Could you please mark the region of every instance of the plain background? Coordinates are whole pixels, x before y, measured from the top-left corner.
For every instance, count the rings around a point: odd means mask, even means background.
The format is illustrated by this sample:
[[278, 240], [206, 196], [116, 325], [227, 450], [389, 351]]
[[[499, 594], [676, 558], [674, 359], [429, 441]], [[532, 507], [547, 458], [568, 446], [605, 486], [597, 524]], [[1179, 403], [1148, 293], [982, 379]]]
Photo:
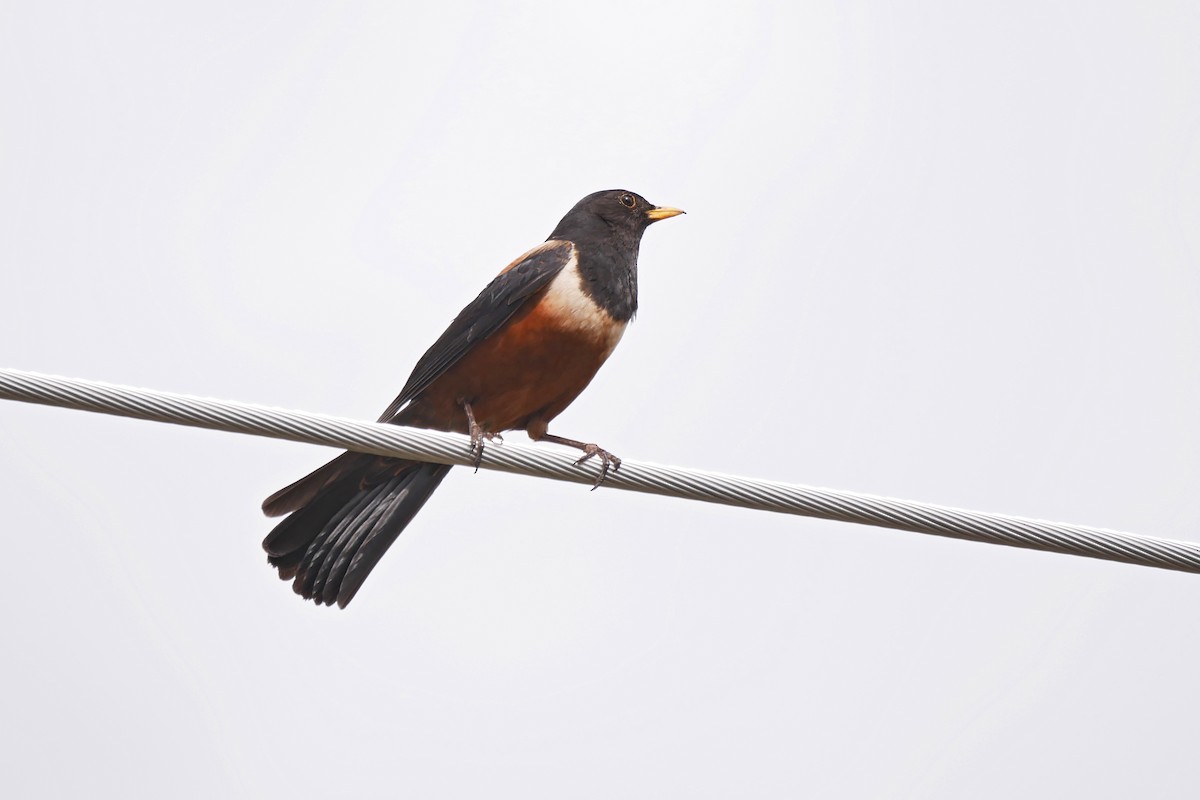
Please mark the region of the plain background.
[[[506, 262], [541, 240], [584, 193], [621, 186], [690, 213], [649, 230], [641, 254], [641, 314], [596, 382], [552, 428], [634, 458], [1176, 538], [1200, 540], [1200, 4], [1037, 1], [1001, 3], [588, 4], [6, 3], [0, 28], [1, 363], [16, 368], [373, 419], [446, 324]], [[1200, 730], [1198, 576], [456, 469], [344, 613], [302, 603], [263, 562], [261, 499], [333, 453], [300, 445], [9, 403], [0, 404], [0, 495], [3, 574], [0, 792], [9, 797], [583, 797], [1194, 798]]]

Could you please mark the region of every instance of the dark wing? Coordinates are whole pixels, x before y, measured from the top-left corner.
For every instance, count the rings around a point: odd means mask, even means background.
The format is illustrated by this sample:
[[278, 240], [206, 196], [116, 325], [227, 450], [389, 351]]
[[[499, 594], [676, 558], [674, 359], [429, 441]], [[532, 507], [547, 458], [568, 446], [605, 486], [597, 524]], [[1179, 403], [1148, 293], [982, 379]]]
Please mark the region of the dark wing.
[[531, 250], [508, 266], [467, 306], [463, 309], [442, 335], [419, 360], [402, 391], [380, 417], [379, 422], [389, 422], [403, 406], [426, 389], [440, 376], [456, 363], [477, 343], [499, 330], [516, 312], [524, 302], [548, 285], [573, 257], [574, 246], [570, 241], [550, 240]]

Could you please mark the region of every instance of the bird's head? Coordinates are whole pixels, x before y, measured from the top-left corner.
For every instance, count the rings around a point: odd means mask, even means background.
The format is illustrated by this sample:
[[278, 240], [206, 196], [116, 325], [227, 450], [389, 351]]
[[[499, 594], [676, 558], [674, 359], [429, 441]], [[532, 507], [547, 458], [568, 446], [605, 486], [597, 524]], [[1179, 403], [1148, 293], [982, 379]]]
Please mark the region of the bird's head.
[[622, 238], [629, 238], [636, 242], [648, 226], [655, 222], [685, 213], [680, 209], [662, 206], [656, 206], [634, 192], [618, 189], [595, 192], [583, 198], [563, 217], [550, 238], [577, 241], [581, 235], [589, 234], [593, 236], [606, 229], [611, 233], [623, 234]]

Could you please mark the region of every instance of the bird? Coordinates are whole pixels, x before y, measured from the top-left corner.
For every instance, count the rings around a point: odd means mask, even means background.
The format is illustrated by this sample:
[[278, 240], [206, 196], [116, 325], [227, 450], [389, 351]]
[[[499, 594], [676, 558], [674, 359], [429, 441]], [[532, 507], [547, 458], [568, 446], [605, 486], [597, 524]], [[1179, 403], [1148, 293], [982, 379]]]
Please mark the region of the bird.
[[[601, 465], [593, 489], [621, 465], [620, 459], [598, 445], [550, 434], [547, 426], [583, 391], [612, 352], [638, 309], [637, 263], [641, 237], [650, 224], [685, 213], [674, 207], [653, 205], [635, 192], [617, 189], [591, 193], [570, 208], [545, 241], [511, 262], [462, 310], [416, 364], [402, 390], [377, 421], [466, 434], [477, 471], [487, 442], [502, 442], [501, 432], [524, 429], [531, 439], [573, 447], [583, 451], [576, 465], [596, 458]], [[304, 599], [345, 609], [367, 577], [447, 475], [451, 466], [348, 451], [268, 497], [261, 507], [268, 517], [287, 515], [262, 541], [270, 564]]]

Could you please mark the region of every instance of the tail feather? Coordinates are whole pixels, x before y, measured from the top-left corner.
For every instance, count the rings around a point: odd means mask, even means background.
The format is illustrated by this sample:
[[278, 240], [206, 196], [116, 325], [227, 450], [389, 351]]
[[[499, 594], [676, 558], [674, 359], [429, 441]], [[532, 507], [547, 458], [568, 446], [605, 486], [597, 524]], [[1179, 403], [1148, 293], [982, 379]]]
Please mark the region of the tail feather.
[[376, 564], [448, 473], [450, 466], [353, 453], [346, 453], [264, 501], [264, 509], [268, 514], [292, 512], [269, 533], [263, 543], [270, 564], [278, 570], [281, 579], [293, 581], [293, 591], [319, 604], [347, 606]]
[[[451, 467], [447, 465], [422, 463], [421, 468], [408, 485], [392, 496], [386, 514], [386, 523], [380, 523], [367, 530], [342, 552], [335, 567], [344, 562], [349, 564], [344, 577], [340, 581], [341, 587], [338, 593], [338, 603], [342, 608], [355, 595], [369, 574], [401, 531], [408, 525], [443, 479]], [[326, 595], [330, 595], [327, 586]]]
[[356, 531], [369, 526], [377, 515], [371, 512], [379, 508], [377, 501], [400, 480], [398, 476], [391, 480], [355, 497], [327, 522], [308, 546], [297, 570], [296, 581], [297, 591], [305, 596], [321, 596], [334, 561], [334, 553]]
[[[347, 474], [338, 482], [332, 485], [305, 505], [295, 510], [278, 524], [263, 541], [263, 546], [271, 559], [278, 559], [299, 552], [301, 557], [318, 532], [334, 517], [340, 514], [359, 492], [360, 477], [358, 469], [353, 475]], [[280, 566], [273, 561], [274, 566]]]
[[345, 452], [311, 473], [269, 496], [262, 504], [262, 511], [269, 517], [274, 517], [295, 511], [309, 504], [325, 489], [335, 482], [344, 478], [347, 470], [357, 466], [363, 470], [377, 457], [351, 452]]

